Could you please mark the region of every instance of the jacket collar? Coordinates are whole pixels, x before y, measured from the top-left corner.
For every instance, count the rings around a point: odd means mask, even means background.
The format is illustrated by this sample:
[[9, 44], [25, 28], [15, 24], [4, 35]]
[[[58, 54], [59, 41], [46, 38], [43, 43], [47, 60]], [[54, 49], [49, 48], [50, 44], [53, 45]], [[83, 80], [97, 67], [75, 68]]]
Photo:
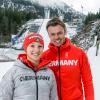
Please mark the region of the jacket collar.
[[46, 68], [46, 67], [49, 63], [49, 61], [41, 58], [40, 61], [39, 65], [36, 67], [34, 65], [34, 63], [33, 63], [28, 60], [27, 61], [27, 57], [26, 54], [19, 54], [17, 59], [20, 60], [22, 61], [20, 62], [23, 62], [26, 66], [27, 64], [27, 68], [28, 67], [35, 71], [39, 71], [38, 70]]

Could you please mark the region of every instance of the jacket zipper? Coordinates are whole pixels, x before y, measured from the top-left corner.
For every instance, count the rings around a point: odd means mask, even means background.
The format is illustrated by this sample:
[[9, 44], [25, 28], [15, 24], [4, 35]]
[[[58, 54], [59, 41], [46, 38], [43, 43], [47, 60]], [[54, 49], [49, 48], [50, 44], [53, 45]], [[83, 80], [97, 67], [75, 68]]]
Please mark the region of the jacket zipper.
[[37, 73], [38, 72], [34, 71], [35, 72], [35, 76], [36, 84], [36, 100], [38, 100], [38, 84]]
[[58, 47], [58, 62], [59, 72], [59, 76], [60, 88], [60, 100], [62, 100], [62, 96], [61, 85], [61, 74], [60, 70], [61, 72], [60, 60], [60, 47]]
[[[32, 71], [36, 74], [35, 75], [36, 87], [36, 100], [38, 100], [38, 82], [37, 75], [37, 71], [33, 71], [35, 70]], [[27, 65], [24, 63], [27, 67], [29, 65]]]

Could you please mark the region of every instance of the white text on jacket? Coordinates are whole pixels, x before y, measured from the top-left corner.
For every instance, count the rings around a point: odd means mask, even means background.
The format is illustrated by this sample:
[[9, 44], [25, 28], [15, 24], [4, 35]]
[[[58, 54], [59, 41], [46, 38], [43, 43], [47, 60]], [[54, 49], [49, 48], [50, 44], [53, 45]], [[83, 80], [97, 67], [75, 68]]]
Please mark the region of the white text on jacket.
[[[77, 66], [78, 62], [78, 60], [60, 60], [60, 65], [65, 66], [63, 65], [72, 66]], [[50, 61], [52, 62], [48, 65], [51, 66], [58, 66], [59, 65], [59, 61], [57, 60], [53, 61]]]

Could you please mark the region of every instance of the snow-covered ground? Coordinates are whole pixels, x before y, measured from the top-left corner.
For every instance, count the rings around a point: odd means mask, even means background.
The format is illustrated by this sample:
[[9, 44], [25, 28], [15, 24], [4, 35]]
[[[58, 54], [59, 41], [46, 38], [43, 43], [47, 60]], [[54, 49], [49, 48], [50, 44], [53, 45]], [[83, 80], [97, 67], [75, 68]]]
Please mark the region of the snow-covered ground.
[[[98, 56], [94, 56], [96, 55], [96, 47], [94, 46], [90, 48], [87, 53], [91, 66], [91, 68], [93, 76], [94, 87], [95, 93], [95, 100], [100, 100], [100, 92], [99, 94], [100, 88], [100, 48], [99, 51]], [[2, 77], [8, 69], [12, 67], [14, 62], [0, 62], [0, 81]], [[8, 51], [11, 52], [13, 51], [13, 52], [15, 51], [11, 49], [11, 50]], [[2, 51], [1, 49], [0, 51]], [[0, 59], [2, 59], [1, 57]]]
[[[5, 59], [9, 58], [10, 59], [15, 60], [17, 56], [19, 53], [23, 53], [23, 50], [16, 50], [11, 48], [7, 48], [6, 50], [6, 48], [2, 48], [1, 50], [0, 48], [0, 59], [7, 58]], [[3, 57], [4, 58], [2, 58], [2, 57]]]
[[[93, 76], [94, 88], [95, 96], [95, 100], [100, 100], [100, 92], [99, 94], [100, 88], [100, 50], [99, 48], [98, 56], [94, 56], [96, 55], [96, 46], [94, 46], [90, 48], [87, 53], [90, 63]], [[100, 45], [99, 46], [100, 48]]]
[[13, 63], [15, 62], [0, 62], [0, 80], [1, 80], [3, 76], [6, 72], [8, 70], [12, 67], [13, 67]]

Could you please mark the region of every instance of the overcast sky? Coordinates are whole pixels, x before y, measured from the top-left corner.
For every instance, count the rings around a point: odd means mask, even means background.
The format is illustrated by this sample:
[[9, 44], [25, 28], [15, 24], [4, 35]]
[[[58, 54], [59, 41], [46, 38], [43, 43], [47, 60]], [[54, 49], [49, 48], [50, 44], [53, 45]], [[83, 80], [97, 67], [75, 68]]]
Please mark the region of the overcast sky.
[[[30, 0], [33, 1], [40, 1], [42, 4], [47, 5], [57, 3], [61, 1], [62, 1], [69, 5], [70, 6], [71, 6], [76, 10], [82, 12], [82, 10], [84, 14], [88, 14], [88, 12], [90, 12], [97, 13], [95, 12], [99, 11], [100, 5], [100, 0]], [[83, 7], [83, 11], [82, 9]]]
[[67, 4], [72, 6], [72, 7], [78, 11], [82, 12], [82, 5], [83, 7], [83, 13], [86, 14], [89, 12], [97, 13], [95, 12], [99, 11], [100, 5], [100, 0], [60, 0], [66, 2]]

